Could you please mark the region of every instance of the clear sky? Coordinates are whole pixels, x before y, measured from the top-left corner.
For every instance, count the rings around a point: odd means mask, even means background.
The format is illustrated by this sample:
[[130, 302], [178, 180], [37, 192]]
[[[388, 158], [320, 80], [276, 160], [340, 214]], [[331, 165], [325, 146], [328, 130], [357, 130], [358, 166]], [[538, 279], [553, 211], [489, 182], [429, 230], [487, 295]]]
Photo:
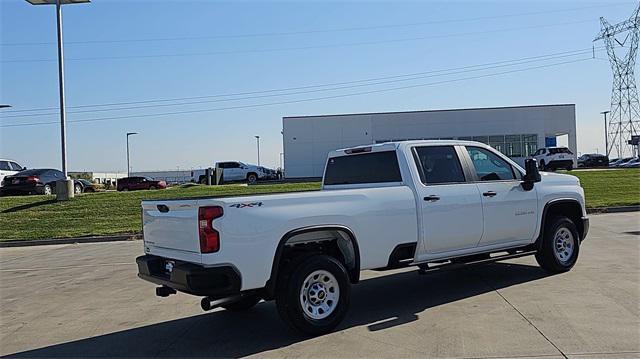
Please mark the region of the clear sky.
[[[220, 159], [256, 163], [255, 135], [261, 135], [261, 164], [277, 167], [281, 150], [282, 116], [565, 103], [576, 103], [579, 152], [604, 151], [603, 124], [600, 112], [609, 108], [612, 74], [604, 51], [600, 50], [592, 60], [592, 40], [600, 30], [599, 17], [603, 16], [613, 23], [626, 19], [637, 3], [633, 1], [454, 1], [376, 2], [158, 1], [93, 0], [91, 4], [67, 5], [63, 9], [68, 117], [68, 161], [70, 170], [126, 171], [125, 132], [140, 132], [131, 138], [132, 170], [161, 170], [207, 166]], [[28, 167], [60, 167], [59, 127], [55, 108], [58, 103], [55, 16], [55, 6], [33, 6], [22, 0], [0, 0], [0, 103], [13, 105], [0, 113], [0, 157], [15, 159]], [[78, 106], [135, 102], [135, 104], [95, 107]], [[551, 58], [530, 58], [585, 49]], [[335, 83], [348, 83], [331, 87], [307, 87]], [[153, 103], [148, 100], [190, 98]], [[527, 58], [520, 63], [494, 63]], [[299, 88], [279, 93], [265, 90]], [[4, 125], [52, 123], [18, 127]], [[420, 77], [396, 77], [420, 72]], [[423, 73], [455, 69], [452, 73]], [[334, 96], [364, 92], [370, 93], [340, 97]], [[470, 66], [492, 63], [491, 68]], [[393, 79], [358, 82], [385, 77]], [[236, 96], [210, 97], [250, 92]], [[72, 122], [105, 118], [109, 120]]]

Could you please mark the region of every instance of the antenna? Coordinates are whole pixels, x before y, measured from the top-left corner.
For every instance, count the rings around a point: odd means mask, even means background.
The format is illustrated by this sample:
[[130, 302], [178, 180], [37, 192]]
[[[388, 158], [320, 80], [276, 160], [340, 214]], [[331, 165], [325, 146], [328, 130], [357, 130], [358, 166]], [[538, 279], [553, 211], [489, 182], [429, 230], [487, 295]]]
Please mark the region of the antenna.
[[[634, 72], [640, 32], [640, 4], [638, 4], [630, 18], [614, 25], [609, 24], [603, 17], [600, 18], [601, 30], [594, 41], [604, 40], [613, 73], [613, 82], [611, 100], [610, 119], [606, 131], [608, 145], [606, 149], [607, 157], [615, 148], [618, 158], [634, 154], [633, 147], [630, 143], [632, 136], [640, 134], [640, 103], [638, 97]], [[626, 33], [624, 40], [620, 41], [616, 36]], [[622, 50], [626, 48], [626, 53]]]

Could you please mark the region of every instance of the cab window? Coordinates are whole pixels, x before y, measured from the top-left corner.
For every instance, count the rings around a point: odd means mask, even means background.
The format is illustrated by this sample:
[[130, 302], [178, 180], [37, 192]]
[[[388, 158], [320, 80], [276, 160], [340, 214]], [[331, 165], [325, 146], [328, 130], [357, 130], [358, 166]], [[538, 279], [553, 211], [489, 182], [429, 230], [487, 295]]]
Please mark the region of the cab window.
[[516, 178], [513, 168], [509, 163], [492, 152], [483, 148], [475, 147], [466, 147], [479, 180], [484, 181], [511, 180]]
[[416, 148], [414, 154], [419, 173], [421, 180], [424, 184], [441, 184], [465, 182], [463, 170], [456, 152], [453, 146], [425, 146]]

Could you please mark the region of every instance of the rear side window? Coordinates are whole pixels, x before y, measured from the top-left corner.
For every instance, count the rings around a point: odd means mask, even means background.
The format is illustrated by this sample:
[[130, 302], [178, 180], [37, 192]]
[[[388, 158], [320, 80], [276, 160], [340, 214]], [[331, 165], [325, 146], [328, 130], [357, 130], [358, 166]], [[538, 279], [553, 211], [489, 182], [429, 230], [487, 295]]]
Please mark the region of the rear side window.
[[401, 182], [402, 180], [395, 150], [363, 154], [351, 155], [330, 158], [327, 164], [324, 181], [324, 185], [358, 184], [373, 183]]
[[428, 146], [416, 148], [415, 155], [418, 162], [419, 172], [422, 182], [426, 184], [434, 184], [455, 183], [464, 182], [465, 178], [458, 156], [453, 146]]
[[548, 151], [552, 154], [558, 154], [562, 153], [571, 154], [573, 153], [567, 148], [552, 148]]
[[9, 162], [5, 161], [0, 161], [0, 170], [12, 170], [10, 166], [9, 167]]

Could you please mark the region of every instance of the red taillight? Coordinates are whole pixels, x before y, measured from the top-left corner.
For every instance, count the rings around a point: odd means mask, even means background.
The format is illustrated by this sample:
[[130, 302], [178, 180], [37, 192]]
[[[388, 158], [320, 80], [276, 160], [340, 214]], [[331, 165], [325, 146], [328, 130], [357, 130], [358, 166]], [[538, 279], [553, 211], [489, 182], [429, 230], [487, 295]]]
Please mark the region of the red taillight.
[[30, 182], [39, 182], [39, 178], [36, 176], [29, 176], [28, 178], [27, 176], [27, 181]]
[[219, 206], [208, 206], [204, 207], [200, 207], [198, 211], [198, 221], [200, 245], [200, 249], [201, 253], [210, 253], [217, 252], [220, 247], [220, 236], [218, 231], [213, 228], [213, 220], [222, 216], [223, 214], [223, 208]]

